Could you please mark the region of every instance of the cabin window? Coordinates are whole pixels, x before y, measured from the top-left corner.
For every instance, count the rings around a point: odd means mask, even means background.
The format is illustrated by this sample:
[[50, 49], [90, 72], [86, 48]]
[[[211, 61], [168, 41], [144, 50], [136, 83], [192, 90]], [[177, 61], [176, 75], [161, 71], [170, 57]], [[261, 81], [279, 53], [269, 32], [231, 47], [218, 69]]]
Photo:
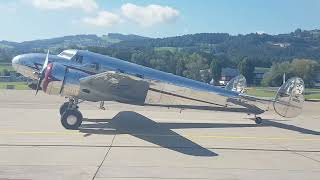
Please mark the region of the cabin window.
[[83, 60], [83, 56], [78, 55], [77, 57], [76, 55], [75, 62], [76, 62], [80, 64], [82, 64]]
[[92, 63], [91, 66], [91, 68], [97, 71], [101, 70], [100, 69], [100, 64], [96, 63]]

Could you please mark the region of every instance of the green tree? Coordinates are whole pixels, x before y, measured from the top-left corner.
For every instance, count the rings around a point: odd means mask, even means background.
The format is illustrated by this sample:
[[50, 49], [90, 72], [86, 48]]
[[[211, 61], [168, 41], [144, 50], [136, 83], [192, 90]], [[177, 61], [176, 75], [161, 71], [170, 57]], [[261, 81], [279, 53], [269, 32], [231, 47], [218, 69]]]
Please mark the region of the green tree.
[[288, 79], [295, 76], [299, 77], [303, 79], [307, 87], [312, 87], [313, 85], [314, 77], [316, 70], [320, 67], [318, 63], [312, 60], [304, 59], [296, 59], [291, 62], [275, 63], [274, 63], [271, 68], [262, 81], [262, 85], [267, 86], [278, 86], [282, 85], [283, 81], [283, 76], [284, 72], [286, 75], [286, 79]]
[[185, 67], [185, 63], [183, 59], [179, 59], [177, 60], [176, 71], [176, 75], [181, 76], [183, 76], [183, 72], [184, 72], [186, 68]]
[[307, 87], [311, 87], [313, 86], [313, 82], [318, 65], [319, 64], [315, 61], [306, 59], [296, 59], [292, 61], [291, 66], [291, 71], [294, 76], [297, 76], [303, 79]]
[[196, 80], [200, 81], [203, 80], [201, 74], [201, 70], [206, 70], [209, 68], [207, 62], [207, 60], [198, 54], [195, 53], [191, 55], [188, 58], [186, 66], [186, 69], [183, 74], [184, 74], [185, 77]]
[[253, 82], [254, 70], [254, 66], [252, 62], [245, 57], [246, 58], [244, 58], [240, 61], [238, 65], [238, 69], [241, 75], [242, 74], [246, 79], [248, 84], [251, 84]]
[[209, 83], [210, 82], [212, 78], [212, 73], [211, 75], [210, 69], [205, 69], [207, 70], [200, 70], [201, 81], [207, 83]]
[[135, 52], [131, 55], [131, 62], [141, 65], [145, 66], [150, 67], [150, 59], [149, 61], [150, 55], [146, 52], [137, 51]]
[[264, 77], [264, 78], [261, 83], [264, 86], [281, 86], [283, 82], [283, 74], [286, 74], [286, 77], [292, 77], [291, 66], [290, 62], [285, 62], [281, 63], [274, 63], [270, 69], [270, 70]]
[[163, 50], [165, 51], [155, 51], [154, 54], [153, 58], [150, 59], [150, 61], [151, 67], [152, 67], [159, 70], [171, 73], [176, 73], [176, 62], [174, 58], [174, 56], [172, 52], [167, 50]]
[[10, 73], [8, 69], [3, 69], [3, 75], [6, 76], [10, 76]]
[[212, 77], [213, 78], [215, 83], [219, 82], [221, 75], [222, 68], [219, 61], [217, 59], [213, 59], [210, 65], [210, 66]]

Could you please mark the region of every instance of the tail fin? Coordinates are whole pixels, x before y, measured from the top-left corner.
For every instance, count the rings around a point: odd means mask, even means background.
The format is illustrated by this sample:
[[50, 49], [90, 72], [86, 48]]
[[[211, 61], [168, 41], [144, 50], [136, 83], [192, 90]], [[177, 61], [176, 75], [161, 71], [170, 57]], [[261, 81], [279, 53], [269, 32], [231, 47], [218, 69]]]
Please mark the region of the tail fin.
[[290, 118], [298, 116], [302, 111], [304, 100], [304, 82], [301, 78], [295, 77], [286, 81], [278, 90], [273, 105], [275, 112], [281, 116]]
[[245, 92], [245, 88], [247, 87], [246, 79], [243, 75], [239, 75], [235, 77], [228, 82], [225, 88], [225, 89], [237, 92], [243, 93]]

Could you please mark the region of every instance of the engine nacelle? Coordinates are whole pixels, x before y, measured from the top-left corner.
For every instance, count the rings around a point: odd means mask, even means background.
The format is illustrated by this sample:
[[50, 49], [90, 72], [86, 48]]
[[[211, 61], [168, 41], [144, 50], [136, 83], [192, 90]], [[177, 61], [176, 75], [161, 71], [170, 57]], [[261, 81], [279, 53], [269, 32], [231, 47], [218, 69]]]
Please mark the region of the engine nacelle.
[[52, 95], [73, 96], [79, 96], [80, 94], [80, 78], [82, 78], [88, 76], [89, 74], [83, 72], [78, 70], [72, 69], [66, 66], [62, 65], [58, 63], [49, 63], [45, 72], [45, 76], [42, 83], [42, 90], [46, 93]]

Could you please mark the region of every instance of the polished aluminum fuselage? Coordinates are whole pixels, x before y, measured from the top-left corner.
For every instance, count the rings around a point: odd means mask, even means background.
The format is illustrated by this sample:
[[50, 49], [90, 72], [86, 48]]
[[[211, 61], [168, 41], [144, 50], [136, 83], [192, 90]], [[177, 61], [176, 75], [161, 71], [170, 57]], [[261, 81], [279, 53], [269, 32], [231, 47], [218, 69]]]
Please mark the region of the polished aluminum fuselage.
[[[105, 72], [114, 72], [127, 75], [133, 77], [146, 81], [149, 85], [147, 93], [143, 103], [145, 105], [174, 106], [185, 106], [183, 107], [204, 106], [226, 107], [229, 105], [236, 105], [245, 107], [249, 104], [256, 112], [256, 103], [262, 104], [267, 107], [269, 105], [262, 101], [249, 101], [240, 93], [213, 86], [207, 84], [171, 74], [135, 64], [122, 60], [111, 57], [98, 54], [87, 51], [75, 51], [75, 55], [70, 59], [59, 56], [50, 55], [49, 58], [50, 63], [54, 63], [68, 68], [68, 72], [72, 72], [72, 76], [66, 80], [69, 82], [63, 82], [65, 74], [63, 70], [57, 70], [56, 75], [58, 81], [53, 81], [48, 84], [48, 94], [59, 94], [63, 96], [71, 96], [90, 101], [117, 101], [125, 103], [140, 104], [121, 96], [121, 92], [116, 93], [101, 89], [101, 91], [91, 96], [86, 94], [81, 91], [83, 88], [81, 84], [81, 79]], [[45, 54], [27, 54], [18, 56], [13, 59], [13, 66], [18, 72], [27, 77], [34, 79], [38, 78], [34, 72], [40, 70], [45, 58]], [[81, 55], [81, 62], [76, 61]], [[64, 85], [63, 90], [60, 88]]]

